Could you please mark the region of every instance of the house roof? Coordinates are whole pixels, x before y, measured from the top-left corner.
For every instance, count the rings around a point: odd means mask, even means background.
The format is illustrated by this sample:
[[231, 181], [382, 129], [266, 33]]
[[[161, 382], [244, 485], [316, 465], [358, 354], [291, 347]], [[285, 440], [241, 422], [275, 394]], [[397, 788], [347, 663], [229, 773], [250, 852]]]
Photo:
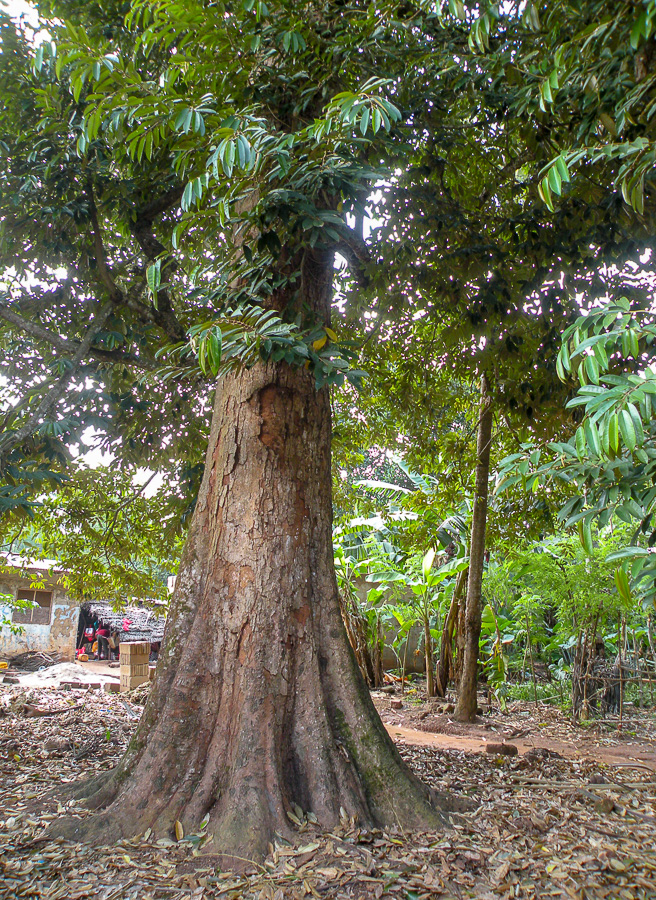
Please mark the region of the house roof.
[[0, 551], [0, 565], [17, 571], [8, 573], [10, 574], [19, 575], [24, 572], [38, 572], [48, 574], [61, 574], [66, 572], [56, 560], [31, 558], [22, 556], [4, 551]]
[[[139, 641], [148, 641], [152, 642], [161, 641], [164, 633], [165, 617], [163, 613], [137, 606], [128, 606], [118, 612], [114, 610], [110, 604], [99, 602], [89, 602], [82, 605], [82, 609], [86, 614], [96, 618], [111, 629], [119, 632], [122, 641], [128, 643]], [[126, 619], [130, 620], [129, 628], [125, 631], [123, 624]]]

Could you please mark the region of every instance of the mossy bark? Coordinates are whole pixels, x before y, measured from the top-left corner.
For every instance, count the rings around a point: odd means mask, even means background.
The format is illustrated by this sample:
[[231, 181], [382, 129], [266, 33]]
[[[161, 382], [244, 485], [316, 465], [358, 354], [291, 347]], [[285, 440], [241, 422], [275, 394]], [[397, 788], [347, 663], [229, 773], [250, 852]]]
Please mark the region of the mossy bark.
[[225, 377], [218, 386], [203, 484], [179, 572], [153, 688], [136, 734], [116, 771], [83, 785], [79, 792], [98, 815], [56, 824], [52, 832], [77, 840], [107, 841], [153, 829], [155, 836], [171, 835], [178, 820], [189, 833], [208, 815], [205, 831], [215, 839], [206, 848], [232, 865], [263, 857], [274, 834], [294, 836], [287, 812], [296, 804], [329, 829], [339, 822], [340, 808], [366, 826], [399, 824], [405, 828], [440, 828], [451, 805], [448, 797], [437, 798], [404, 764], [375, 710], [349, 644], [341, 617], [333, 564], [330, 447], [330, 401], [327, 389], [316, 391], [312, 374], [280, 363], [263, 364]]

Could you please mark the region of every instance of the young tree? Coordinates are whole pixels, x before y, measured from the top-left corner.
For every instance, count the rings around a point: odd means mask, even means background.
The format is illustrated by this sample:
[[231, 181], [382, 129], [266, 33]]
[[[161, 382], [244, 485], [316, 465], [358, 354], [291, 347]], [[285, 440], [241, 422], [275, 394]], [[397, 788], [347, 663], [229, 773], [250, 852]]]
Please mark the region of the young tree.
[[170, 484], [153, 489], [154, 477], [136, 479], [134, 471], [101, 467], [89, 468], [76, 464], [59, 490], [44, 494], [31, 510], [32, 515], [0, 517], [0, 550], [28, 558], [57, 560], [61, 570], [60, 577], [69, 595], [80, 601], [96, 598], [120, 604], [135, 599], [168, 602], [167, 577], [177, 571], [182, 544], [180, 500]]
[[485, 555], [485, 539], [489, 482], [490, 454], [492, 439], [493, 412], [487, 378], [484, 374], [481, 379], [481, 396], [477, 442], [477, 455], [474, 502], [473, 509], [465, 610], [465, 637], [463, 662], [458, 689], [457, 703], [454, 716], [460, 721], [474, 721], [477, 715], [477, 697], [479, 642], [481, 630], [481, 615], [482, 607], [481, 596]]

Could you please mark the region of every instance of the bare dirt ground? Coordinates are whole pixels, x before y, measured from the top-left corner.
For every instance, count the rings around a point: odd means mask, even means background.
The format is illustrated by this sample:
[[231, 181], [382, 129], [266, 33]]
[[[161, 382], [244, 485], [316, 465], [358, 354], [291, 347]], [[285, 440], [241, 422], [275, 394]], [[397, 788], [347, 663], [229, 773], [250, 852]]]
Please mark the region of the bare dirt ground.
[[[404, 757], [430, 785], [469, 797], [477, 807], [436, 834], [405, 834], [398, 829], [369, 832], [345, 818], [331, 834], [322, 833], [298, 807], [289, 811], [300, 823], [295, 847], [277, 839], [265, 863], [240, 876], [216, 868], [203, 832], [156, 840], [149, 832], [106, 848], [50, 841], [43, 835], [49, 822], [63, 815], [87, 816], [87, 812], [64, 799], [63, 785], [114, 765], [127, 745], [140, 714], [146, 687], [128, 696], [89, 690], [62, 690], [0, 685], [0, 898], [131, 900], [224, 900], [299, 900], [306, 897], [363, 900], [428, 900], [434, 898], [559, 898], [656, 899], [656, 777], [653, 771], [655, 714], [626, 709], [622, 734], [614, 722], [574, 730], [555, 709], [517, 703], [505, 716], [493, 712], [475, 726], [461, 727], [427, 703], [404, 697], [402, 710], [392, 710], [388, 694], [375, 699]], [[518, 746], [517, 756], [482, 752], [486, 743], [505, 741]]]
[[[391, 695], [375, 692], [374, 701], [385, 724], [395, 741], [414, 745], [477, 753], [484, 752], [489, 743], [507, 742], [515, 746], [520, 756], [543, 749], [573, 760], [587, 760], [605, 765], [632, 768], [642, 767], [656, 773], [656, 728], [651, 717], [628, 704], [624, 707], [621, 726], [619, 715], [593, 720], [584, 725], [574, 726], [558, 707], [541, 704], [537, 707], [532, 703], [512, 702], [506, 713], [495, 712], [483, 713], [476, 724], [459, 724], [452, 719], [453, 704], [436, 700], [428, 701], [418, 692]], [[402, 710], [392, 708], [392, 699], [403, 702]]]

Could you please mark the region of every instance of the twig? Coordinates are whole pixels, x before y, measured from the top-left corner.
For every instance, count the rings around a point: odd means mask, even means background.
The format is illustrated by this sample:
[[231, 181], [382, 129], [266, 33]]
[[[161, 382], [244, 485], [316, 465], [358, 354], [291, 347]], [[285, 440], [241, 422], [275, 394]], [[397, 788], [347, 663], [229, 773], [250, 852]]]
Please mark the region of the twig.
[[23, 711], [24, 716], [28, 718], [61, 715], [70, 712], [70, 708], [59, 710], [43, 710], [29, 704], [24, 704]]
[[68, 384], [76, 373], [81, 363], [87, 355], [94, 340], [104, 326], [114, 307], [113, 303], [109, 301], [102, 306], [97, 316], [89, 328], [71, 360], [68, 369], [51, 388], [27, 422], [20, 428], [14, 431], [7, 431], [0, 439], [0, 459], [16, 446], [34, 433], [40, 426], [43, 420], [55, 407], [65, 394]]

